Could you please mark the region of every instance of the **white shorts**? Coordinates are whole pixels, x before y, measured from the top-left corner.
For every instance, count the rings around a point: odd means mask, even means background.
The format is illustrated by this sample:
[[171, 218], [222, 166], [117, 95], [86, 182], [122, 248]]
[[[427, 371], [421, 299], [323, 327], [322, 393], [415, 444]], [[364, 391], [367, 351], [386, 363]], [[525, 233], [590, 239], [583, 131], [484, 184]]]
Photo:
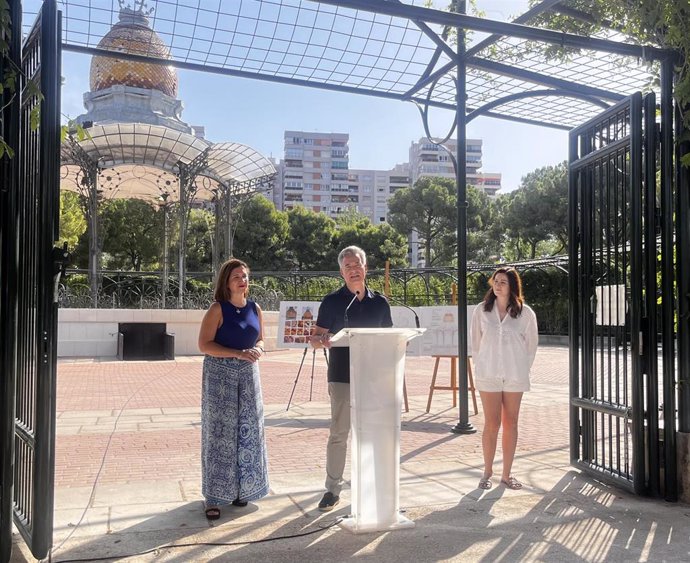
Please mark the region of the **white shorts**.
[[530, 385], [529, 378], [521, 379], [505, 379], [501, 377], [484, 378], [476, 377], [475, 380], [475, 386], [478, 391], [487, 392], [526, 392], [530, 390]]

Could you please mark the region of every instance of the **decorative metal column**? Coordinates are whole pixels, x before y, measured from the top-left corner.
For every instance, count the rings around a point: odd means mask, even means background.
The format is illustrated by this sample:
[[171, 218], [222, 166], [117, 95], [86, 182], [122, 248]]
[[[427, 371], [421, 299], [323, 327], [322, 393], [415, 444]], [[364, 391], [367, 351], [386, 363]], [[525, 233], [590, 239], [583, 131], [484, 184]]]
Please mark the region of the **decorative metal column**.
[[[466, 34], [463, 28], [457, 27], [456, 93], [456, 133], [457, 141], [455, 158], [456, 162], [457, 206], [457, 229], [458, 307], [458, 389], [459, 422], [452, 428], [452, 433], [461, 434], [475, 433], [476, 429], [469, 423], [468, 399], [467, 356], [468, 349], [467, 341], [467, 222], [466, 137], [466, 73], [465, 46]], [[465, 14], [466, 10], [466, 0], [454, 0], [453, 11]]]
[[214, 195], [212, 200], [214, 211], [214, 230], [212, 242], [212, 271], [215, 273], [219, 271], [221, 260], [220, 236], [221, 230], [221, 217], [222, 213], [219, 190], [215, 188], [213, 191]]
[[163, 203], [159, 205], [163, 213], [163, 247], [162, 282], [162, 295], [161, 308], [167, 308], [167, 295], [169, 287], [169, 224], [170, 202], [168, 201], [169, 195], [168, 193], [162, 193], [160, 197]]
[[100, 268], [100, 252], [98, 220], [98, 210], [100, 199], [100, 193], [98, 189], [98, 176], [99, 170], [98, 163], [91, 158], [78, 143], [76, 139], [70, 135], [68, 139], [73, 158], [80, 168], [79, 192], [82, 197], [82, 206], [87, 219], [89, 232], [89, 257], [88, 272], [92, 307], [97, 309], [98, 305], [100, 282], [99, 272]]
[[186, 280], [186, 234], [191, 206], [191, 203], [196, 193], [195, 181], [200, 172], [208, 166], [208, 154], [210, 149], [207, 149], [198, 155], [194, 160], [187, 164], [180, 161], [177, 162], [179, 173], [179, 243], [178, 266], [179, 285], [178, 298], [178, 308], [184, 308], [184, 296]]
[[233, 256], [234, 250], [234, 234], [233, 230], [234, 224], [232, 214], [233, 211], [232, 206], [232, 188], [228, 186], [224, 189], [225, 195], [224, 213], [225, 231], [225, 254], [224, 259], [226, 260]]

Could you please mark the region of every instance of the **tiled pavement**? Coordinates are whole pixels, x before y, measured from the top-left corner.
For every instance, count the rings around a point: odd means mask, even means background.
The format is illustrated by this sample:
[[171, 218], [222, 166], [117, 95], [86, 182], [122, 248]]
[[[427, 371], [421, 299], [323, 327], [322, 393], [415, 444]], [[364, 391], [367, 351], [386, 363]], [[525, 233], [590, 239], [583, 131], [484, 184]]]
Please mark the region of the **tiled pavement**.
[[[99, 483], [112, 483], [180, 476], [191, 480], [199, 477], [198, 453], [200, 436], [199, 415], [201, 379], [201, 357], [187, 357], [174, 362], [59, 362], [56, 484], [57, 488], [91, 483], [100, 469]], [[298, 379], [290, 409], [286, 409], [302, 356], [300, 351], [270, 352], [261, 365], [270, 473], [323, 472], [329, 415], [324, 358], [316, 355], [313, 384], [311, 378], [311, 353], [307, 358]], [[411, 412], [403, 414], [401, 441], [402, 462], [410, 463], [463, 460], [473, 465], [479, 464], [481, 457], [480, 433], [461, 437], [448, 432], [458, 419], [458, 410], [452, 407], [450, 391], [435, 390], [429, 414], [425, 413], [433, 364], [431, 357], [407, 359], [405, 373]], [[521, 421], [520, 455], [567, 448], [567, 358], [562, 349], [542, 348], [533, 377], [533, 391], [525, 396]], [[442, 360], [437, 384], [448, 385], [449, 360]], [[481, 403], [477, 397], [480, 409], [477, 416], [471, 411], [470, 422], [480, 431], [482, 426]]]
[[[532, 376], [533, 390], [524, 397], [515, 472], [526, 484], [522, 492], [505, 491], [501, 486], [483, 494], [475, 488], [481, 469], [481, 413], [469, 416], [478, 433], [460, 436], [448, 431], [459, 419], [449, 391], [435, 391], [431, 412], [425, 413], [433, 363], [431, 357], [408, 358], [405, 373], [411, 411], [402, 415], [400, 504], [417, 524], [413, 530], [352, 536], [349, 532], [326, 527], [349, 509], [348, 490], [338, 511], [323, 517], [314, 509], [322, 492], [329, 413], [324, 358], [317, 354], [311, 379], [312, 353], [308, 352], [289, 410], [285, 410], [303, 354], [298, 350], [269, 352], [261, 364], [272, 494], [244, 509], [229, 509], [222, 519], [210, 526], [201, 513], [199, 456], [201, 357], [187, 357], [171, 362], [60, 361], [58, 370], [55, 533], [53, 561], [95, 560], [99, 557], [154, 551], [126, 560], [207, 561], [246, 560], [331, 561], [359, 558], [376, 561], [501, 560], [603, 560], [686, 559], [690, 513], [685, 506], [637, 499], [580, 476], [568, 466], [568, 349], [544, 346], [539, 349]], [[448, 384], [449, 360], [442, 360], [438, 384]], [[308, 530], [313, 536], [259, 543]], [[32, 560], [18, 542], [14, 561]], [[200, 545], [211, 542], [239, 542], [236, 547]], [[187, 547], [160, 549], [171, 542], [191, 544]]]

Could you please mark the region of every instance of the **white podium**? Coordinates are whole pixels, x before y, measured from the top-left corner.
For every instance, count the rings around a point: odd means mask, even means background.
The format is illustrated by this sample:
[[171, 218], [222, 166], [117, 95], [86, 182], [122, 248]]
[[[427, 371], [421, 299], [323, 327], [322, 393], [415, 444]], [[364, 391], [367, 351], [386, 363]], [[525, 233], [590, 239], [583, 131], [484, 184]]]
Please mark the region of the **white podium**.
[[355, 533], [390, 530], [414, 526], [414, 522], [399, 514], [400, 431], [404, 366], [407, 342], [423, 333], [425, 329], [399, 328], [348, 328], [339, 332], [331, 340], [334, 346], [350, 345], [350, 381], [352, 441], [351, 452], [351, 482], [352, 516], [343, 520], [339, 525]]

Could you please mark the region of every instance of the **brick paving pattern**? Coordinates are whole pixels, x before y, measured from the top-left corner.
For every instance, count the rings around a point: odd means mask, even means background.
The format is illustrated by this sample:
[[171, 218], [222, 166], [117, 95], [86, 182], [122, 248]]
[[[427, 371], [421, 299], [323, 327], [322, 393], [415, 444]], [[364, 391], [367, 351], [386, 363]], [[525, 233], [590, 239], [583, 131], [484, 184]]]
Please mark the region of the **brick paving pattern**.
[[[56, 488], [89, 486], [98, 478], [99, 483], [125, 483], [171, 479], [194, 481], [199, 479], [201, 357], [187, 357], [170, 362], [60, 361], [58, 367], [56, 471]], [[317, 354], [314, 361], [314, 376], [312, 381], [312, 353], [308, 352], [296, 386], [290, 410], [286, 408], [303, 354], [299, 349], [269, 352], [261, 362], [262, 383], [266, 420], [266, 432], [271, 473], [324, 472], [329, 417], [325, 359]], [[411, 411], [402, 415], [401, 463], [457, 462], [481, 468], [481, 401], [479, 415], [470, 415], [470, 422], [479, 432], [461, 437], [448, 431], [458, 421], [458, 410], [451, 407], [451, 391], [435, 391], [430, 412], [425, 413], [433, 365], [431, 357], [412, 357], [406, 361], [406, 381]], [[539, 349], [532, 376], [533, 392], [524, 395], [516, 467], [521, 457], [568, 449], [568, 354], [566, 348], [544, 346]], [[436, 384], [448, 385], [449, 361], [443, 359]]]

